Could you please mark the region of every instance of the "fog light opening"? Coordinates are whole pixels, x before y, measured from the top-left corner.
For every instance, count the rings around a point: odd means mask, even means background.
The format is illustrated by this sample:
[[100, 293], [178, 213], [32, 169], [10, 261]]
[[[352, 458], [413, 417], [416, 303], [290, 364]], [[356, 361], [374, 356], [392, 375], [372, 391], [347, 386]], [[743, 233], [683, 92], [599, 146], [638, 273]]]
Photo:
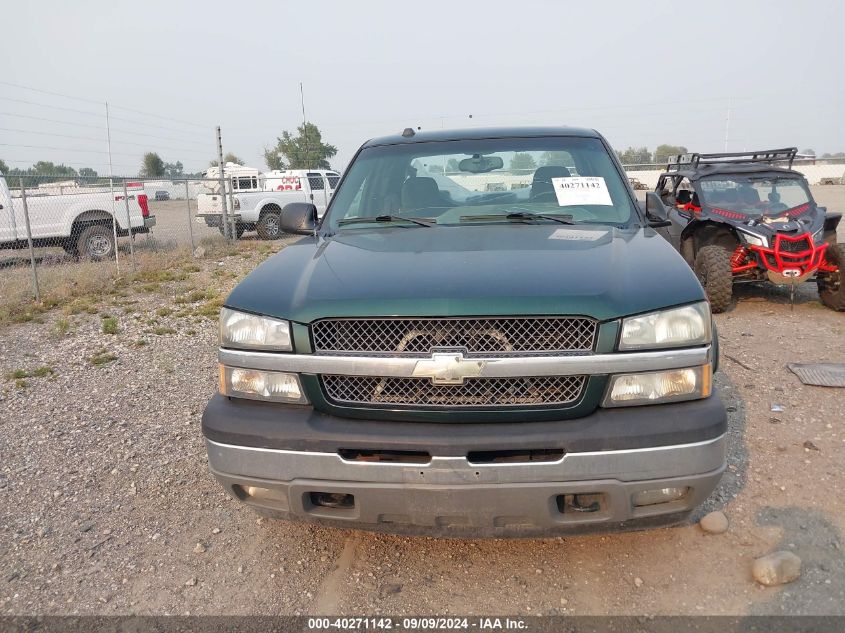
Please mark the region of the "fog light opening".
[[311, 504], [316, 507], [320, 507], [344, 509], [350, 509], [355, 507], [354, 495], [342, 493], [316, 492], [310, 492], [309, 497]]
[[566, 514], [579, 513], [591, 513], [600, 511], [603, 505], [604, 495], [599, 493], [579, 493], [581, 494], [558, 495], [556, 500], [559, 512]]
[[254, 486], [246, 486], [235, 484], [232, 489], [236, 497], [242, 501], [252, 500], [261, 501], [277, 501], [284, 500], [284, 494], [279, 491], [269, 488]]
[[689, 487], [671, 487], [667, 488], [655, 489], [641, 491], [633, 495], [633, 506], [640, 507], [655, 505], [677, 501], [686, 497], [690, 489]]

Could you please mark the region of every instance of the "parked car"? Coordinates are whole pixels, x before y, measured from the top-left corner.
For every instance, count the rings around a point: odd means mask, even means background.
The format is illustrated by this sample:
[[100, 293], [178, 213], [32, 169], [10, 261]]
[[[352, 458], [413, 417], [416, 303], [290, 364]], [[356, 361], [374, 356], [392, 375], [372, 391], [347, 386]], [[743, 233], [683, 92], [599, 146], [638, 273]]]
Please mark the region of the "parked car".
[[[245, 231], [256, 230], [260, 238], [272, 240], [281, 237], [279, 222], [282, 207], [293, 202], [313, 202], [321, 217], [327, 207], [340, 178], [336, 172], [323, 170], [291, 170], [284, 172], [276, 171], [261, 175], [238, 175], [231, 178], [231, 191], [227, 191], [227, 208], [230, 221], [234, 223], [236, 236], [240, 237]], [[219, 193], [202, 193], [198, 195], [198, 220], [209, 226], [215, 226], [223, 232], [222, 199]]]
[[669, 226], [658, 230], [679, 251], [694, 270], [705, 289], [714, 312], [722, 312], [731, 305], [733, 283], [762, 281], [794, 287], [801, 282], [815, 279], [821, 302], [834, 310], [845, 311], [845, 285], [842, 278], [842, 268], [845, 264], [845, 244], [837, 244], [836, 231], [842, 213], [831, 213], [816, 204], [805, 177], [791, 168], [796, 152], [795, 147], [752, 152], [717, 154], [688, 154], [670, 157], [666, 172], [660, 176], [656, 190], [669, 206]]
[[[78, 187], [70, 193], [44, 195], [28, 191], [26, 203], [32, 240], [36, 247], [59, 246], [70, 254], [96, 260], [114, 257], [115, 241], [115, 227], [118, 237], [134, 234], [148, 233], [157, 221], [151, 213], [141, 183], [128, 183], [126, 203], [122, 189], [113, 193], [106, 188], [92, 188]], [[26, 248], [28, 243], [23, 201], [19, 196], [13, 197], [4, 177], [0, 173], [0, 249]]]
[[168, 191], [162, 190], [156, 191], [154, 196], [156, 201], [166, 201], [170, 200], [170, 195]]
[[[645, 211], [637, 205], [620, 163], [604, 138], [591, 129], [545, 128], [415, 132], [410, 128], [401, 134], [368, 141], [356, 155], [321, 222], [313, 203], [287, 204], [281, 216], [281, 230], [306, 236], [261, 264], [230, 293], [220, 315], [219, 392], [205, 407], [202, 423], [211, 471], [233, 497], [270, 516], [342, 527], [448, 536], [540, 536], [595, 529], [644, 527], [679, 522], [711, 494], [725, 469], [726, 415], [711, 378], [718, 365], [718, 341], [703, 289], [677, 252], [650, 227], [667, 223], [659, 196], [648, 192]], [[503, 167], [515, 153], [530, 155], [539, 165], [543, 157], [566, 156], [580, 175], [555, 162], [516, 174]], [[516, 182], [521, 178], [529, 185], [504, 191], [485, 192], [485, 181]], [[447, 176], [433, 168], [445, 164], [456, 166]]]

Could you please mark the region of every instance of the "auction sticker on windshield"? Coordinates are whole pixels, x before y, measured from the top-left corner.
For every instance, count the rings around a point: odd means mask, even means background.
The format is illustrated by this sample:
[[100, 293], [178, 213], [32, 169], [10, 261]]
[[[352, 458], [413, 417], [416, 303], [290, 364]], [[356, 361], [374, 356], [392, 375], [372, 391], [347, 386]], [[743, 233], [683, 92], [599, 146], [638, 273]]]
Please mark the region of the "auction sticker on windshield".
[[557, 177], [551, 179], [559, 206], [605, 205], [603, 206], [613, 206], [604, 177]]

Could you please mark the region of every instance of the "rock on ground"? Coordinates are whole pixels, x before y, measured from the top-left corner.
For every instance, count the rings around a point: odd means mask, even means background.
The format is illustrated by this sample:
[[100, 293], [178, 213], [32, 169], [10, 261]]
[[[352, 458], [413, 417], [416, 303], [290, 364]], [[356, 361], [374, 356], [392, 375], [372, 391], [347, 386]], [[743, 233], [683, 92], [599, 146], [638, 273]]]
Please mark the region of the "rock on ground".
[[800, 576], [801, 568], [801, 558], [791, 552], [785, 551], [777, 551], [759, 558], [755, 560], [752, 566], [752, 575], [757, 582], [766, 586], [774, 586], [788, 583], [794, 581]]
[[725, 514], [720, 511], [712, 511], [700, 519], [699, 525], [703, 531], [712, 534], [721, 534], [727, 531], [729, 526], [729, 522]]

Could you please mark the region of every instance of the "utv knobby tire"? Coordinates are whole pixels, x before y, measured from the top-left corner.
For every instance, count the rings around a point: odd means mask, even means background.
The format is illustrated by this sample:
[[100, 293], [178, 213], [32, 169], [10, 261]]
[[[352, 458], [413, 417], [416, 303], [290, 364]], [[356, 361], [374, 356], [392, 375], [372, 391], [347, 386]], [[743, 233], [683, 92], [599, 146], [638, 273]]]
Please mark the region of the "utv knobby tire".
[[827, 307], [837, 311], [845, 311], [845, 244], [829, 244], [825, 257], [827, 262], [838, 266], [838, 272], [821, 274], [817, 279], [820, 300]]
[[721, 313], [729, 307], [732, 299], [732, 290], [733, 282], [729, 251], [718, 245], [708, 245], [699, 250], [694, 263], [694, 271], [706, 293], [713, 313]]
[[277, 211], [266, 211], [261, 216], [256, 225], [256, 230], [259, 237], [264, 240], [275, 240], [280, 238], [282, 234], [281, 225], [281, 214]]
[[76, 242], [76, 251], [81, 258], [97, 261], [105, 260], [114, 257], [115, 249], [115, 241], [112, 227], [100, 224], [95, 224], [86, 227], [79, 232]]

